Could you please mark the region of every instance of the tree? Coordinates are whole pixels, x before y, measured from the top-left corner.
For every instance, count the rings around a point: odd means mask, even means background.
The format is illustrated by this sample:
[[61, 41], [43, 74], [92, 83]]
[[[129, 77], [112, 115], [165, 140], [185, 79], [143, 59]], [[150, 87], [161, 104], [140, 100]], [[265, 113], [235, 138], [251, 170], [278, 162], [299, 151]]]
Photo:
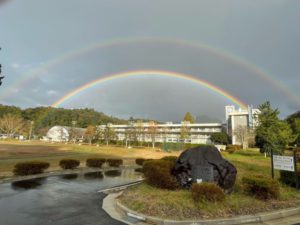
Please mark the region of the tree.
[[259, 110], [262, 112], [258, 116], [258, 126], [255, 133], [256, 134], [255, 138], [256, 144], [261, 150], [261, 152], [270, 155], [272, 149], [274, 153], [281, 154], [283, 153], [285, 146], [289, 143], [293, 142], [295, 138], [289, 125], [285, 121], [281, 121], [278, 117], [279, 113], [280, 113], [278, 109], [272, 109], [270, 103], [268, 101], [259, 106]]
[[287, 117], [286, 121], [288, 122], [291, 127], [293, 131], [293, 133], [296, 137], [294, 145], [295, 144], [299, 144], [300, 142], [300, 111], [297, 112]]
[[233, 134], [237, 139], [237, 141], [241, 143], [242, 147], [242, 149], [245, 149], [249, 147], [249, 143], [253, 143], [254, 141], [253, 142], [254, 137], [254, 133], [253, 129], [250, 128], [246, 126], [240, 125], [236, 127]]
[[106, 142], [106, 145], [109, 145], [110, 140], [116, 139], [115, 138], [116, 134], [114, 129], [108, 125], [105, 127], [104, 133], [104, 137]]
[[184, 117], [183, 121], [186, 121], [191, 123], [195, 123], [195, 119], [190, 112], [187, 112]]
[[156, 122], [152, 121], [148, 123], [150, 124], [149, 125], [148, 132], [150, 136], [152, 144], [152, 148], [155, 148], [155, 144], [157, 132], [157, 126]]
[[228, 135], [226, 133], [222, 132], [219, 132], [211, 134], [210, 140], [214, 143], [218, 144], [222, 144], [227, 145], [228, 143]]
[[144, 137], [145, 139], [144, 134], [144, 127], [143, 122], [142, 120], [138, 120], [136, 124], [135, 130], [136, 130], [137, 137], [137, 141], [140, 142], [144, 142]]
[[5, 134], [10, 138], [14, 136], [15, 134], [20, 133], [23, 131], [26, 124], [22, 117], [15, 115], [9, 113], [0, 118], [0, 131]]
[[183, 121], [181, 125], [180, 135], [180, 139], [184, 141], [183, 142], [190, 137], [190, 130], [188, 126], [189, 122], [188, 124], [188, 121]]
[[91, 146], [93, 139], [95, 135], [96, 130], [95, 127], [96, 126], [90, 125], [86, 128], [85, 135], [85, 137], [88, 141]]

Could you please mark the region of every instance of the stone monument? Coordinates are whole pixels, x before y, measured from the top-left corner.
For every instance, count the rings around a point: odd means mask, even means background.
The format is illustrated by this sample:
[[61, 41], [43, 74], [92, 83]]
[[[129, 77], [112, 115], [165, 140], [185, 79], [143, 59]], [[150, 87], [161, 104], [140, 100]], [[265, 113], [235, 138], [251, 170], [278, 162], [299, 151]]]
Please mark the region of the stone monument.
[[182, 187], [186, 188], [190, 188], [193, 182], [211, 182], [216, 184], [227, 192], [231, 192], [235, 182], [236, 178], [237, 171], [235, 167], [228, 161], [223, 158], [217, 148], [213, 146], [201, 146], [185, 150], [178, 158], [172, 171], [172, 173], [177, 179]]

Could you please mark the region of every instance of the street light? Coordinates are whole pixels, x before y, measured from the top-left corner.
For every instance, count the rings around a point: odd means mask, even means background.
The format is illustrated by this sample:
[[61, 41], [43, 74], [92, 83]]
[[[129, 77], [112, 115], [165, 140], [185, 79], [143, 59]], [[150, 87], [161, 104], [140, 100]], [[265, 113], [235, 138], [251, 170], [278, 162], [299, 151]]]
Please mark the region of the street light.
[[[2, 65], [0, 63], [0, 87], [2, 84], [2, 79], [4, 79], [4, 76], [1, 76], [2, 68], [1, 70]], [[1, 52], [1, 47], [0, 50]]]

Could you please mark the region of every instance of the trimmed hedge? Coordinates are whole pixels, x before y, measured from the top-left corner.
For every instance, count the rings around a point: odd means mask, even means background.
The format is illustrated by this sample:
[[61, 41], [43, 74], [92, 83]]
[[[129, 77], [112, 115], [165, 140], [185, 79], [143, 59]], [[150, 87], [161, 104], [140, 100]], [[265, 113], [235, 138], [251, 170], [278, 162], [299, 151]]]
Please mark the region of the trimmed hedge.
[[225, 193], [224, 192], [220, 187], [213, 183], [209, 183], [203, 182], [205, 183], [194, 183], [191, 188], [191, 192], [193, 200], [196, 202], [207, 201], [217, 202], [218, 201], [224, 201], [225, 197]]
[[106, 161], [106, 159], [102, 158], [90, 158], [86, 160], [86, 165], [87, 167], [96, 168], [102, 168], [102, 166]]
[[123, 164], [123, 160], [121, 159], [107, 159], [107, 163], [108, 163], [110, 167], [118, 167], [122, 165]]
[[64, 159], [60, 160], [59, 164], [62, 169], [73, 169], [77, 168], [80, 164], [80, 161], [79, 160], [71, 159]]
[[261, 199], [259, 200], [278, 199], [280, 196], [280, 187], [278, 181], [262, 176], [250, 176], [248, 177], [243, 177], [242, 180], [243, 189], [245, 193], [256, 198]]
[[48, 169], [50, 165], [48, 162], [35, 161], [32, 161], [28, 162], [24, 162], [18, 163], [14, 166], [14, 170], [13, 171], [14, 175], [19, 175], [23, 176], [24, 175], [30, 175], [42, 173], [44, 172], [44, 170]]
[[147, 159], [141, 158], [137, 158], [135, 161], [137, 165], [138, 165], [142, 166], [143, 164], [146, 160]]
[[143, 172], [147, 183], [152, 186], [163, 189], [175, 190], [175, 189], [179, 188], [179, 185], [176, 179], [171, 173], [171, 171], [174, 165], [172, 162], [164, 160], [152, 160], [150, 161], [146, 161], [143, 165]]

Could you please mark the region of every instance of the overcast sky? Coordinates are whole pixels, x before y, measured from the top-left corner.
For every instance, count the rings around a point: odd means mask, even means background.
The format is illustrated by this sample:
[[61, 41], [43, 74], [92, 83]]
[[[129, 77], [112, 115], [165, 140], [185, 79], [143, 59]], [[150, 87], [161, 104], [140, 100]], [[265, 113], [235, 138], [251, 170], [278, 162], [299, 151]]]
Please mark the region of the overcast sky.
[[[232, 0], [228, 1], [212, 0], [84, 0], [12, 0], [0, 5], [0, 60], [5, 78], [0, 90], [0, 103], [19, 106], [23, 108], [50, 105], [71, 91], [84, 84], [107, 75], [132, 70], [148, 69], [170, 71], [188, 74], [212, 83], [248, 104], [256, 106], [269, 99], [272, 105], [280, 109], [282, 117], [300, 110], [300, 25], [300, 0]], [[180, 121], [187, 110], [196, 116], [204, 114], [224, 120], [224, 105], [235, 104], [228, 99], [204, 87], [189, 81], [155, 76], [141, 76], [117, 79], [98, 85], [75, 96], [64, 103], [61, 107], [70, 108], [90, 107], [116, 117], [127, 118], [131, 116], [156, 119], [163, 121]], [[71, 52], [79, 51], [98, 42], [98, 47], [74, 57], [70, 57], [59, 63], [46, 67], [49, 63]], [[21, 85], [15, 85], [31, 73], [36, 70], [37, 76]]]

